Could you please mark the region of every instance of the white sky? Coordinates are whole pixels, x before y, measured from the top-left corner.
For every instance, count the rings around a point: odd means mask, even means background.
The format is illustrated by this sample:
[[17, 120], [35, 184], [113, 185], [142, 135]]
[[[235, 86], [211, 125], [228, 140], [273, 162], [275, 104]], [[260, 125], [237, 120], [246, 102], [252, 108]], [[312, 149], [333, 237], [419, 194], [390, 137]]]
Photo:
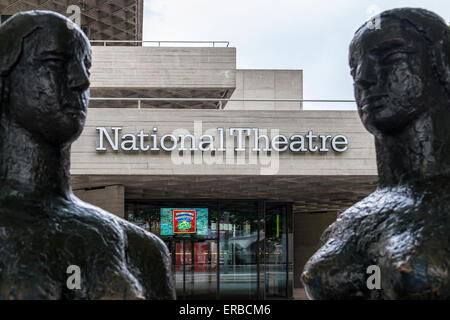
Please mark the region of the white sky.
[[[144, 40], [181, 40], [185, 41], [212, 40], [223, 40], [230, 41], [230, 46], [237, 48], [237, 69], [303, 69], [304, 99], [353, 99], [353, 88], [347, 61], [349, 43], [358, 27], [377, 12], [371, 11], [379, 7], [380, 11], [397, 7], [421, 7], [437, 13], [447, 21], [450, 21], [450, 0], [411, 0], [407, 1], [397, 0], [368, 1], [362, 0], [317, 0], [313, 1], [295, 0], [144, 0]], [[340, 104], [338, 108], [355, 108], [350, 104]], [[315, 106], [319, 108], [332, 109], [336, 106]], [[312, 105], [305, 105], [307, 110]]]

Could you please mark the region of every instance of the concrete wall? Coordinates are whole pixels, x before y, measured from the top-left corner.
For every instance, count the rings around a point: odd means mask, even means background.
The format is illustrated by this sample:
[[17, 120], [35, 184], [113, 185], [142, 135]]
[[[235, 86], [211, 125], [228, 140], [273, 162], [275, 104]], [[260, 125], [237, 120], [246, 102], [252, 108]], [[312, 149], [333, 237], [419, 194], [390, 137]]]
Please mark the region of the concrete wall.
[[311, 214], [305, 213], [294, 213], [293, 219], [294, 227], [294, 287], [304, 287], [301, 283], [300, 278], [302, 272], [305, 264], [318, 248], [319, 240], [324, 230], [337, 219], [337, 213], [332, 212], [330, 213], [315, 213]]
[[91, 88], [117, 88], [121, 89], [130, 88], [158, 88], [235, 88], [236, 52], [236, 48], [180, 47], [93, 47], [93, 62], [91, 70]]
[[[71, 173], [77, 175], [100, 174], [107, 175], [264, 175], [270, 174], [285, 175], [377, 175], [373, 137], [363, 127], [356, 111], [277, 111], [221, 110], [127, 109], [94, 109], [89, 110], [86, 126], [80, 138], [73, 144], [71, 158]], [[278, 133], [288, 135], [297, 134], [306, 134], [310, 129], [315, 134], [346, 135], [349, 142], [348, 150], [342, 153], [330, 152], [295, 152], [287, 151], [270, 155], [245, 152], [236, 153], [230, 144], [226, 152], [218, 152], [214, 155], [198, 151], [190, 154], [191, 160], [188, 164], [181, 163], [181, 155], [164, 151], [152, 152], [135, 151], [131, 152], [119, 151], [96, 152], [99, 145], [99, 135], [96, 129], [99, 125], [109, 129], [114, 126], [122, 127], [122, 134], [129, 133], [137, 134], [141, 129], [150, 134], [153, 127], [158, 127], [158, 138], [167, 133], [182, 134], [196, 134], [198, 138], [205, 133], [217, 134], [217, 128], [244, 127], [259, 128], [262, 134], [268, 128], [268, 135], [272, 136]]]
[[74, 190], [74, 194], [82, 200], [86, 202], [90, 203], [101, 208], [122, 218], [124, 218], [125, 193], [124, 186], [118, 185], [108, 186], [104, 188], [88, 190]]
[[[236, 88], [230, 99], [302, 99], [303, 95], [303, 75], [302, 70], [242, 70], [236, 70]], [[244, 102], [230, 102], [226, 105], [225, 110], [300, 110], [302, 106], [298, 103], [284, 102], [256, 102], [246, 101]]]

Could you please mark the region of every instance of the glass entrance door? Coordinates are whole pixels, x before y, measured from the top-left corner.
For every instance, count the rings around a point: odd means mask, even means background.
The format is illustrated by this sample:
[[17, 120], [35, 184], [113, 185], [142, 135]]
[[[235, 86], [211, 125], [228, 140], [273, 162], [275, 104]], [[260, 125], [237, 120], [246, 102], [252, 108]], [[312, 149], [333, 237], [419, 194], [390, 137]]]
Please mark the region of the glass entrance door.
[[[127, 202], [127, 218], [141, 227], [161, 237], [168, 247], [171, 255], [173, 274], [175, 279], [177, 299], [248, 299], [285, 298], [292, 294], [293, 265], [292, 238], [292, 205], [285, 203], [275, 203], [258, 200], [222, 200], [218, 201], [200, 200], [185, 201], [159, 200]], [[172, 208], [192, 208], [203, 211], [207, 208], [207, 219], [196, 219], [197, 232], [186, 234], [173, 232], [172, 221], [168, 224], [167, 219], [173, 216]]]
[[287, 283], [288, 277], [287, 270], [287, 255], [288, 251], [287, 240], [288, 235], [287, 228], [287, 211], [285, 205], [269, 205], [266, 207], [265, 220], [265, 293], [266, 298], [287, 298]]
[[196, 240], [192, 242], [193, 253], [192, 260], [192, 270], [190, 274], [185, 280], [190, 283], [189, 290], [190, 288], [190, 294], [189, 299], [216, 299], [217, 287], [217, 241], [213, 240]]
[[220, 299], [258, 299], [258, 255], [259, 249], [258, 222], [258, 208], [256, 204], [248, 202], [245, 207], [237, 203], [226, 203], [219, 220], [220, 224], [219, 226], [220, 262]]
[[185, 282], [187, 276], [191, 271], [192, 255], [191, 248], [192, 250], [191, 242], [186, 239], [181, 239], [177, 240], [170, 241], [172, 245], [172, 261], [174, 265], [173, 273], [175, 278], [176, 292], [177, 298], [185, 299], [188, 293], [186, 289], [190, 285]]
[[213, 240], [201, 240], [190, 238], [170, 240], [170, 245], [172, 253], [173, 273], [175, 277], [176, 291], [178, 299], [216, 299], [217, 287], [217, 241]]

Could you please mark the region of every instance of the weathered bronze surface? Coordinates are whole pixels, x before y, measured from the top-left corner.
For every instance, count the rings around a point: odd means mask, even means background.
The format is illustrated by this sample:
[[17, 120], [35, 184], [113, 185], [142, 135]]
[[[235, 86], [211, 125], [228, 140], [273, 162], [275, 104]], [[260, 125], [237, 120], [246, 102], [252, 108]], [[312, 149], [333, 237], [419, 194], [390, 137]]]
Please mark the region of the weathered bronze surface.
[[[0, 27], [0, 270], [0, 299], [174, 299], [175, 295], [170, 268], [170, 258], [165, 244], [155, 236], [101, 209], [83, 202], [74, 196], [69, 185], [70, 151], [72, 142], [78, 138], [85, 123], [89, 97], [89, 71], [91, 60], [90, 44], [80, 29], [62, 15], [44, 11], [33, 11], [15, 15], [7, 23]], [[81, 290], [69, 289], [66, 283], [69, 276], [66, 272], [69, 265], [78, 265], [81, 271]]]
[[[379, 189], [341, 214], [336, 221], [322, 235], [319, 249], [305, 265], [302, 280], [311, 299], [450, 299], [449, 263], [450, 259], [450, 42], [449, 28], [443, 19], [431, 12], [421, 9], [402, 8], [381, 13], [380, 28], [365, 24], [356, 33], [351, 43], [349, 57], [359, 115], [368, 131], [374, 134], [379, 178]], [[369, 265], [378, 265], [381, 271], [381, 289], [369, 290], [366, 283], [368, 276], [366, 272]]]

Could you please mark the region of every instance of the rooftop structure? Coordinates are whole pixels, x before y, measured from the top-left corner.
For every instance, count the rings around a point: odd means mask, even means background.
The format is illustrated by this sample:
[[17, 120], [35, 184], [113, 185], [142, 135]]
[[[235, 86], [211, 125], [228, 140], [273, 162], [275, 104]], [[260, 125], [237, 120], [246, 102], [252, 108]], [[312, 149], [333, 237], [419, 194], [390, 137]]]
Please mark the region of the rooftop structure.
[[142, 40], [143, 4], [143, 0], [2, 0], [0, 3], [0, 13], [2, 16], [2, 23], [8, 16], [22, 11], [37, 10], [48, 10], [57, 12], [66, 16], [70, 16], [72, 11], [68, 11], [69, 6], [74, 5], [80, 7], [81, 19], [81, 28], [91, 40]]

